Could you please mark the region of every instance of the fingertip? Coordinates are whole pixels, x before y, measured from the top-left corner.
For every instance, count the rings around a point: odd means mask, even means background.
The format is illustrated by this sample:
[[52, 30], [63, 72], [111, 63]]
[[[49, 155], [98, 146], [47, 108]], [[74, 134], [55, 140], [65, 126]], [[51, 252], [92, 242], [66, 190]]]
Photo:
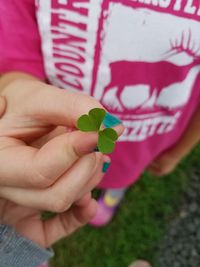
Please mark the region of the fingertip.
[[82, 198], [75, 202], [75, 205], [81, 207], [83, 207], [87, 205], [91, 199], [91, 192], [90, 192], [86, 194], [82, 197]]
[[97, 203], [95, 199], [90, 199], [90, 200], [85, 207], [75, 207], [75, 211], [74, 209], [75, 215], [77, 219], [81, 224], [85, 224], [87, 223], [96, 215], [97, 209], [98, 204]]
[[104, 108], [101, 103], [92, 96], [89, 95], [85, 93], [73, 92], [67, 92], [68, 94], [68, 100], [70, 96], [71, 100], [72, 98], [72, 102], [70, 101], [72, 103], [73, 117], [71, 117], [71, 125], [75, 126], [76, 128], [77, 124], [77, 120], [84, 114], [88, 114], [91, 109], [97, 108], [104, 109]]
[[88, 223], [94, 216], [95, 218], [95, 216], [97, 212], [98, 204], [96, 200], [95, 199], [91, 199], [91, 200], [88, 206], [88, 212], [89, 210], [88, 215], [89, 215], [88, 218], [89, 216]]
[[120, 124], [112, 128], [117, 132], [118, 136], [121, 136], [123, 133], [125, 129], [125, 126], [122, 124]]
[[125, 125], [124, 127], [122, 120], [117, 117], [108, 112], [107, 111], [103, 121], [103, 126], [106, 128], [111, 128], [115, 129], [118, 135], [120, 136], [123, 132], [125, 128]]

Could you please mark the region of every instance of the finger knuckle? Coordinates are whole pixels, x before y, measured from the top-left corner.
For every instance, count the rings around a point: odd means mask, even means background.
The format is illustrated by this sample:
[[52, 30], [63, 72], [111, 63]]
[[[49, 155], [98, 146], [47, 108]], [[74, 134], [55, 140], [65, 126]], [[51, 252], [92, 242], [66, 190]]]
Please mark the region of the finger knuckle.
[[98, 168], [102, 168], [102, 164], [105, 162], [103, 156], [104, 155], [100, 153], [96, 153], [95, 158], [95, 168], [100, 167]]
[[47, 177], [43, 174], [36, 170], [35, 169], [33, 176], [32, 174], [31, 182], [32, 186], [37, 187], [35, 188], [43, 189], [47, 188], [52, 185], [53, 181]]
[[95, 153], [91, 153], [88, 157], [88, 169], [89, 167], [91, 171], [94, 172], [97, 168], [98, 164], [99, 165], [101, 157]]
[[65, 149], [67, 153], [64, 153], [69, 157], [70, 157], [71, 160], [75, 160], [80, 157], [80, 156], [76, 150], [74, 144], [73, 136], [71, 135], [67, 135], [67, 137]]
[[61, 198], [58, 198], [54, 199], [51, 203], [50, 207], [51, 211], [59, 213], [61, 213], [65, 211], [69, 208], [70, 204], [68, 202]]
[[85, 105], [83, 105], [83, 103], [87, 103], [87, 105], [88, 111], [93, 108], [103, 108], [103, 107], [94, 97], [84, 94], [80, 95], [80, 93], [78, 96], [78, 93], [74, 99], [74, 101], [72, 107], [75, 108], [79, 107], [80, 109], [80, 107], [85, 109]]

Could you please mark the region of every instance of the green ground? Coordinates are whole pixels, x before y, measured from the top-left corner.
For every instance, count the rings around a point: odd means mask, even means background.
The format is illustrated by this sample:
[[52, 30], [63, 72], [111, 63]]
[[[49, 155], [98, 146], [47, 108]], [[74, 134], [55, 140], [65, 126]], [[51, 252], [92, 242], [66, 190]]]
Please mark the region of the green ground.
[[200, 147], [198, 147], [177, 169], [173, 174], [163, 178], [156, 178], [144, 173], [141, 180], [133, 187], [128, 191], [123, 204], [113, 222], [108, 226], [102, 229], [97, 229], [87, 226], [72, 236], [58, 243], [55, 247], [56, 256], [53, 261], [53, 266], [58, 267], [127, 267], [130, 262], [136, 259], [141, 258], [146, 259], [153, 263], [159, 246], [159, 241], [162, 237], [168, 223], [175, 215], [180, 202], [181, 196], [184, 188], [187, 184], [188, 171], [192, 165], [199, 164], [200, 154]]

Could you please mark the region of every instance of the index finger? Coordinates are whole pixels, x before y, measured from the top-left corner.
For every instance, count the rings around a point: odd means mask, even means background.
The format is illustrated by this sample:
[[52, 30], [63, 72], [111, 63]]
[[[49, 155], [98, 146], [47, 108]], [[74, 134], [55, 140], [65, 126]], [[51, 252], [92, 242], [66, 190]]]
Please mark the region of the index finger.
[[39, 149], [27, 146], [21, 142], [16, 143], [16, 140], [11, 138], [7, 138], [0, 139], [1, 143], [6, 146], [0, 145], [0, 185], [8, 186], [46, 188], [52, 184], [62, 175], [70, 169], [72, 165], [84, 155], [93, 152], [97, 144], [97, 139], [98, 137], [96, 133], [85, 133], [78, 131], [75, 131], [63, 134], [52, 139]]
[[[80, 92], [69, 91], [45, 84], [41, 82], [37, 81], [22, 81], [25, 83], [27, 82], [29, 87], [33, 87], [30, 94], [26, 93], [26, 100], [23, 105], [22, 109], [25, 115], [29, 115], [34, 118], [34, 117], [44, 122], [54, 125], [59, 125], [72, 127], [76, 127], [77, 121], [80, 116], [88, 113], [91, 109], [95, 108], [99, 108], [106, 109], [95, 98]], [[116, 130], [120, 135], [123, 130], [123, 126], [117, 126]], [[119, 125], [121, 125], [122, 121], [118, 120], [114, 120]], [[106, 119], [110, 119], [109, 115]], [[33, 89], [34, 91], [34, 98], [33, 95]], [[24, 89], [25, 87], [24, 83], [23, 85]], [[23, 89], [20, 90], [23, 92]]]
[[[37, 118], [54, 125], [58, 125], [69, 126], [74, 127], [78, 118], [82, 115], [86, 113], [93, 108], [103, 108], [103, 106], [94, 98], [83, 93], [79, 92], [70, 91], [62, 89], [49, 85], [43, 83], [38, 81], [22, 81], [28, 85], [27, 86], [31, 87], [30, 94], [26, 93], [26, 102], [23, 106], [23, 110], [26, 114]], [[34, 90], [34, 95], [32, 94]], [[22, 85], [25, 87], [26, 85]], [[20, 90], [23, 91], [23, 89]]]

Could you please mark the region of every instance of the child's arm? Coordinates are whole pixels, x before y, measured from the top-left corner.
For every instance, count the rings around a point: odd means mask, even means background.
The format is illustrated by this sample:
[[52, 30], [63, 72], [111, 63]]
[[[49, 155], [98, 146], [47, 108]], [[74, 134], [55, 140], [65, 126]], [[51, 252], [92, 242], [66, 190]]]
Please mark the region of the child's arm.
[[151, 173], [155, 175], [160, 176], [164, 175], [172, 171], [181, 160], [184, 156], [185, 156], [197, 145], [200, 140], [200, 107], [199, 107], [194, 114], [185, 132], [177, 144], [169, 150], [164, 153], [157, 158], [149, 167], [148, 169]]

